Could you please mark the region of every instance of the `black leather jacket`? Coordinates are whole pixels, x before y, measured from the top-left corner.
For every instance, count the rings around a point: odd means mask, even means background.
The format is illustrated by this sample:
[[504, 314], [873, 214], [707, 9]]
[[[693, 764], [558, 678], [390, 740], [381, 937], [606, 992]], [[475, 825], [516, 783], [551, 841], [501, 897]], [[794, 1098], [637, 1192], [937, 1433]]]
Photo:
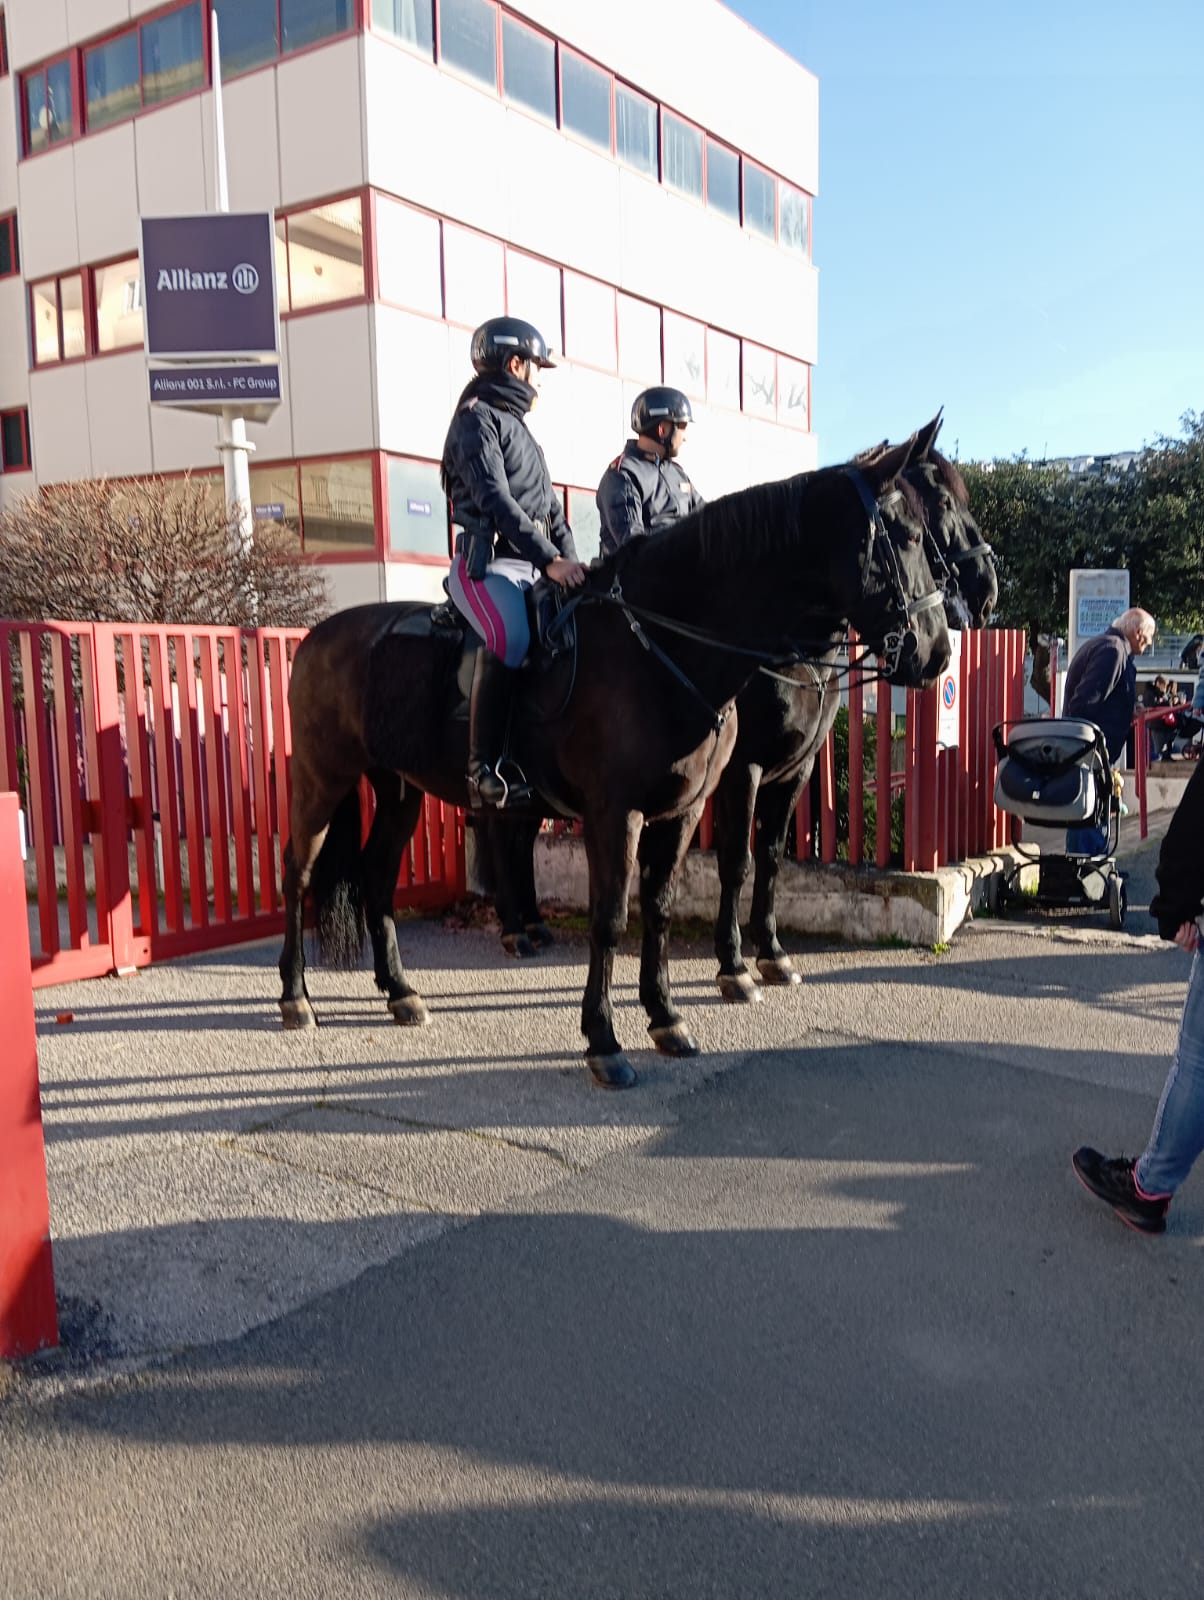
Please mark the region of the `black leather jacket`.
[[665, 461], [645, 453], [637, 440], [629, 440], [621, 454], [612, 462], [601, 479], [596, 498], [601, 520], [600, 546], [602, 555], [611, 554], [630, 539], [660, 532], [682, 517], [700, 508], [705, 502], [676, 461]]
[[1083, 643], [1075, 654], [1067, 674], [1062, 716], [1081, 718], [1095, 723], [1103, 733], [1110, 761], [1115, 763], [1124, 749], [1132, 719], [1136, 700], [1136, 664], [1127, 639], [1113, 626], [1102, 634]]
[[452, 502], [452, 523], [475, 529], [485, 526], [493, 538], [493, 556], [522, 558], [542, 571], [557, 557], [577, 560], [573, 537], [560, 502], [554, 491], [543, 452], [523, 420], [534, 402], [535, 390], [514, 375], [489, 373], [476, 377], [464, 390], [450, 424], [443, 451], [441, 474], [444, 488]]
[[1204, 908], [1204, 762], [1199, 762], [1188, 783], [1162, 842], [1156, 871], [1158, 889], [1150, 904], [1150, 915], [1156, 919], [1161, 937], [1171, 939], [1184, 922], [1195, 920]]

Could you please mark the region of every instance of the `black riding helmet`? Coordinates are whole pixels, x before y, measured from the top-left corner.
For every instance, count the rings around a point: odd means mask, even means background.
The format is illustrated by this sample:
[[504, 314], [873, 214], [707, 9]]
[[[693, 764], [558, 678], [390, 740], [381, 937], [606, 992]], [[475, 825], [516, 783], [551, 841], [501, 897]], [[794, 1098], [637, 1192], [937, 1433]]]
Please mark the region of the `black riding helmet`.
[[654, 437], [659, 423], [671, 423], [681, 425], [694, 422], [689, 398], [680, 389], [664, 386], [658, 386], [647, 389], [638, 395], [632, 407], [631, 424], [633, 431], [638, 435]]
[[510, 358], [516, 356], [525, 361], [534, 361], [540, 368], [551, 368], [557, 364], [550, 359], [547, 345], [539, 330], [526, 321], [511, 317], [499, 317], [488, 320], [474, 331], [471, 343], [471, 363], [477, 374], [503, 370]]

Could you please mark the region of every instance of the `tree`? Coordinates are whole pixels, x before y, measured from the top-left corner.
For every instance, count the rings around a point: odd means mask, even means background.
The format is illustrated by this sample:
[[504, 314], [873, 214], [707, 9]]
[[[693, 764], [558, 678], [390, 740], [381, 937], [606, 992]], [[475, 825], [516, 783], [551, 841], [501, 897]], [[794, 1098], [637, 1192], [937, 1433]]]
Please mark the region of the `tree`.
[[95, 481], [53, 486], [0, 513], [0, 616], [13, 620], [105, 621], [215, 625], [309, 626], [331, 609], [322, 571], [298, 558], [295, 537], [278, 524], [256, 521], [250, 547], [242, 550], [233, 534], [229, 510], [216, 497], [211, 480], [185, 478], [181, 480]]

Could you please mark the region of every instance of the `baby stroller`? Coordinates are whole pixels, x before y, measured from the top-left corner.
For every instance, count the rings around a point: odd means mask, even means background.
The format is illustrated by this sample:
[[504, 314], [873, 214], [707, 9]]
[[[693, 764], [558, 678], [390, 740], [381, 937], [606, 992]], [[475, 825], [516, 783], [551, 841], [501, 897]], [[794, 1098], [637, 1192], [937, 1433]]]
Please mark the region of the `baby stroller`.
[[[1120, 815], [1119, 799], [1101, 730], [1094, 724], [1074, 717], [1015, 721], [998, 725], [992, 732], [998, 760], [994, 803], [1010, 816], [1037, 826], [1095, 830], [1105, 839], [1102, 853], [1029, 851], [1015, 839], [1016, 827], [1012, 824], [1013, 843], [1024, 859], [1003, 873], [992, 909], [1004, 910], [1023, 901], [1046, 907], [1107, 907], [1112, 928], [1122, 928], [1127, 910], [1126, 887], [1115, 861]], [[1019, 876], [1027, 865], [1036, 865], [1038, 875], [1035, 902], [1020, 894]]]

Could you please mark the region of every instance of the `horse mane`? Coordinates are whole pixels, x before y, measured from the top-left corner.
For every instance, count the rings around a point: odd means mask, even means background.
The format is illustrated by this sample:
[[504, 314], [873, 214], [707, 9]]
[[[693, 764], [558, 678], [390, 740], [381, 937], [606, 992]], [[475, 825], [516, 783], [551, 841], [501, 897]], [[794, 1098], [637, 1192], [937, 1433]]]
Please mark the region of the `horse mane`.
[[967, 486], [958, 467], [946, 457], [933, 448], [929, 453], [929, 458], [936, 468], [940, 481], [960, 506], [964, 509], [969, 509], [969, 494]]

